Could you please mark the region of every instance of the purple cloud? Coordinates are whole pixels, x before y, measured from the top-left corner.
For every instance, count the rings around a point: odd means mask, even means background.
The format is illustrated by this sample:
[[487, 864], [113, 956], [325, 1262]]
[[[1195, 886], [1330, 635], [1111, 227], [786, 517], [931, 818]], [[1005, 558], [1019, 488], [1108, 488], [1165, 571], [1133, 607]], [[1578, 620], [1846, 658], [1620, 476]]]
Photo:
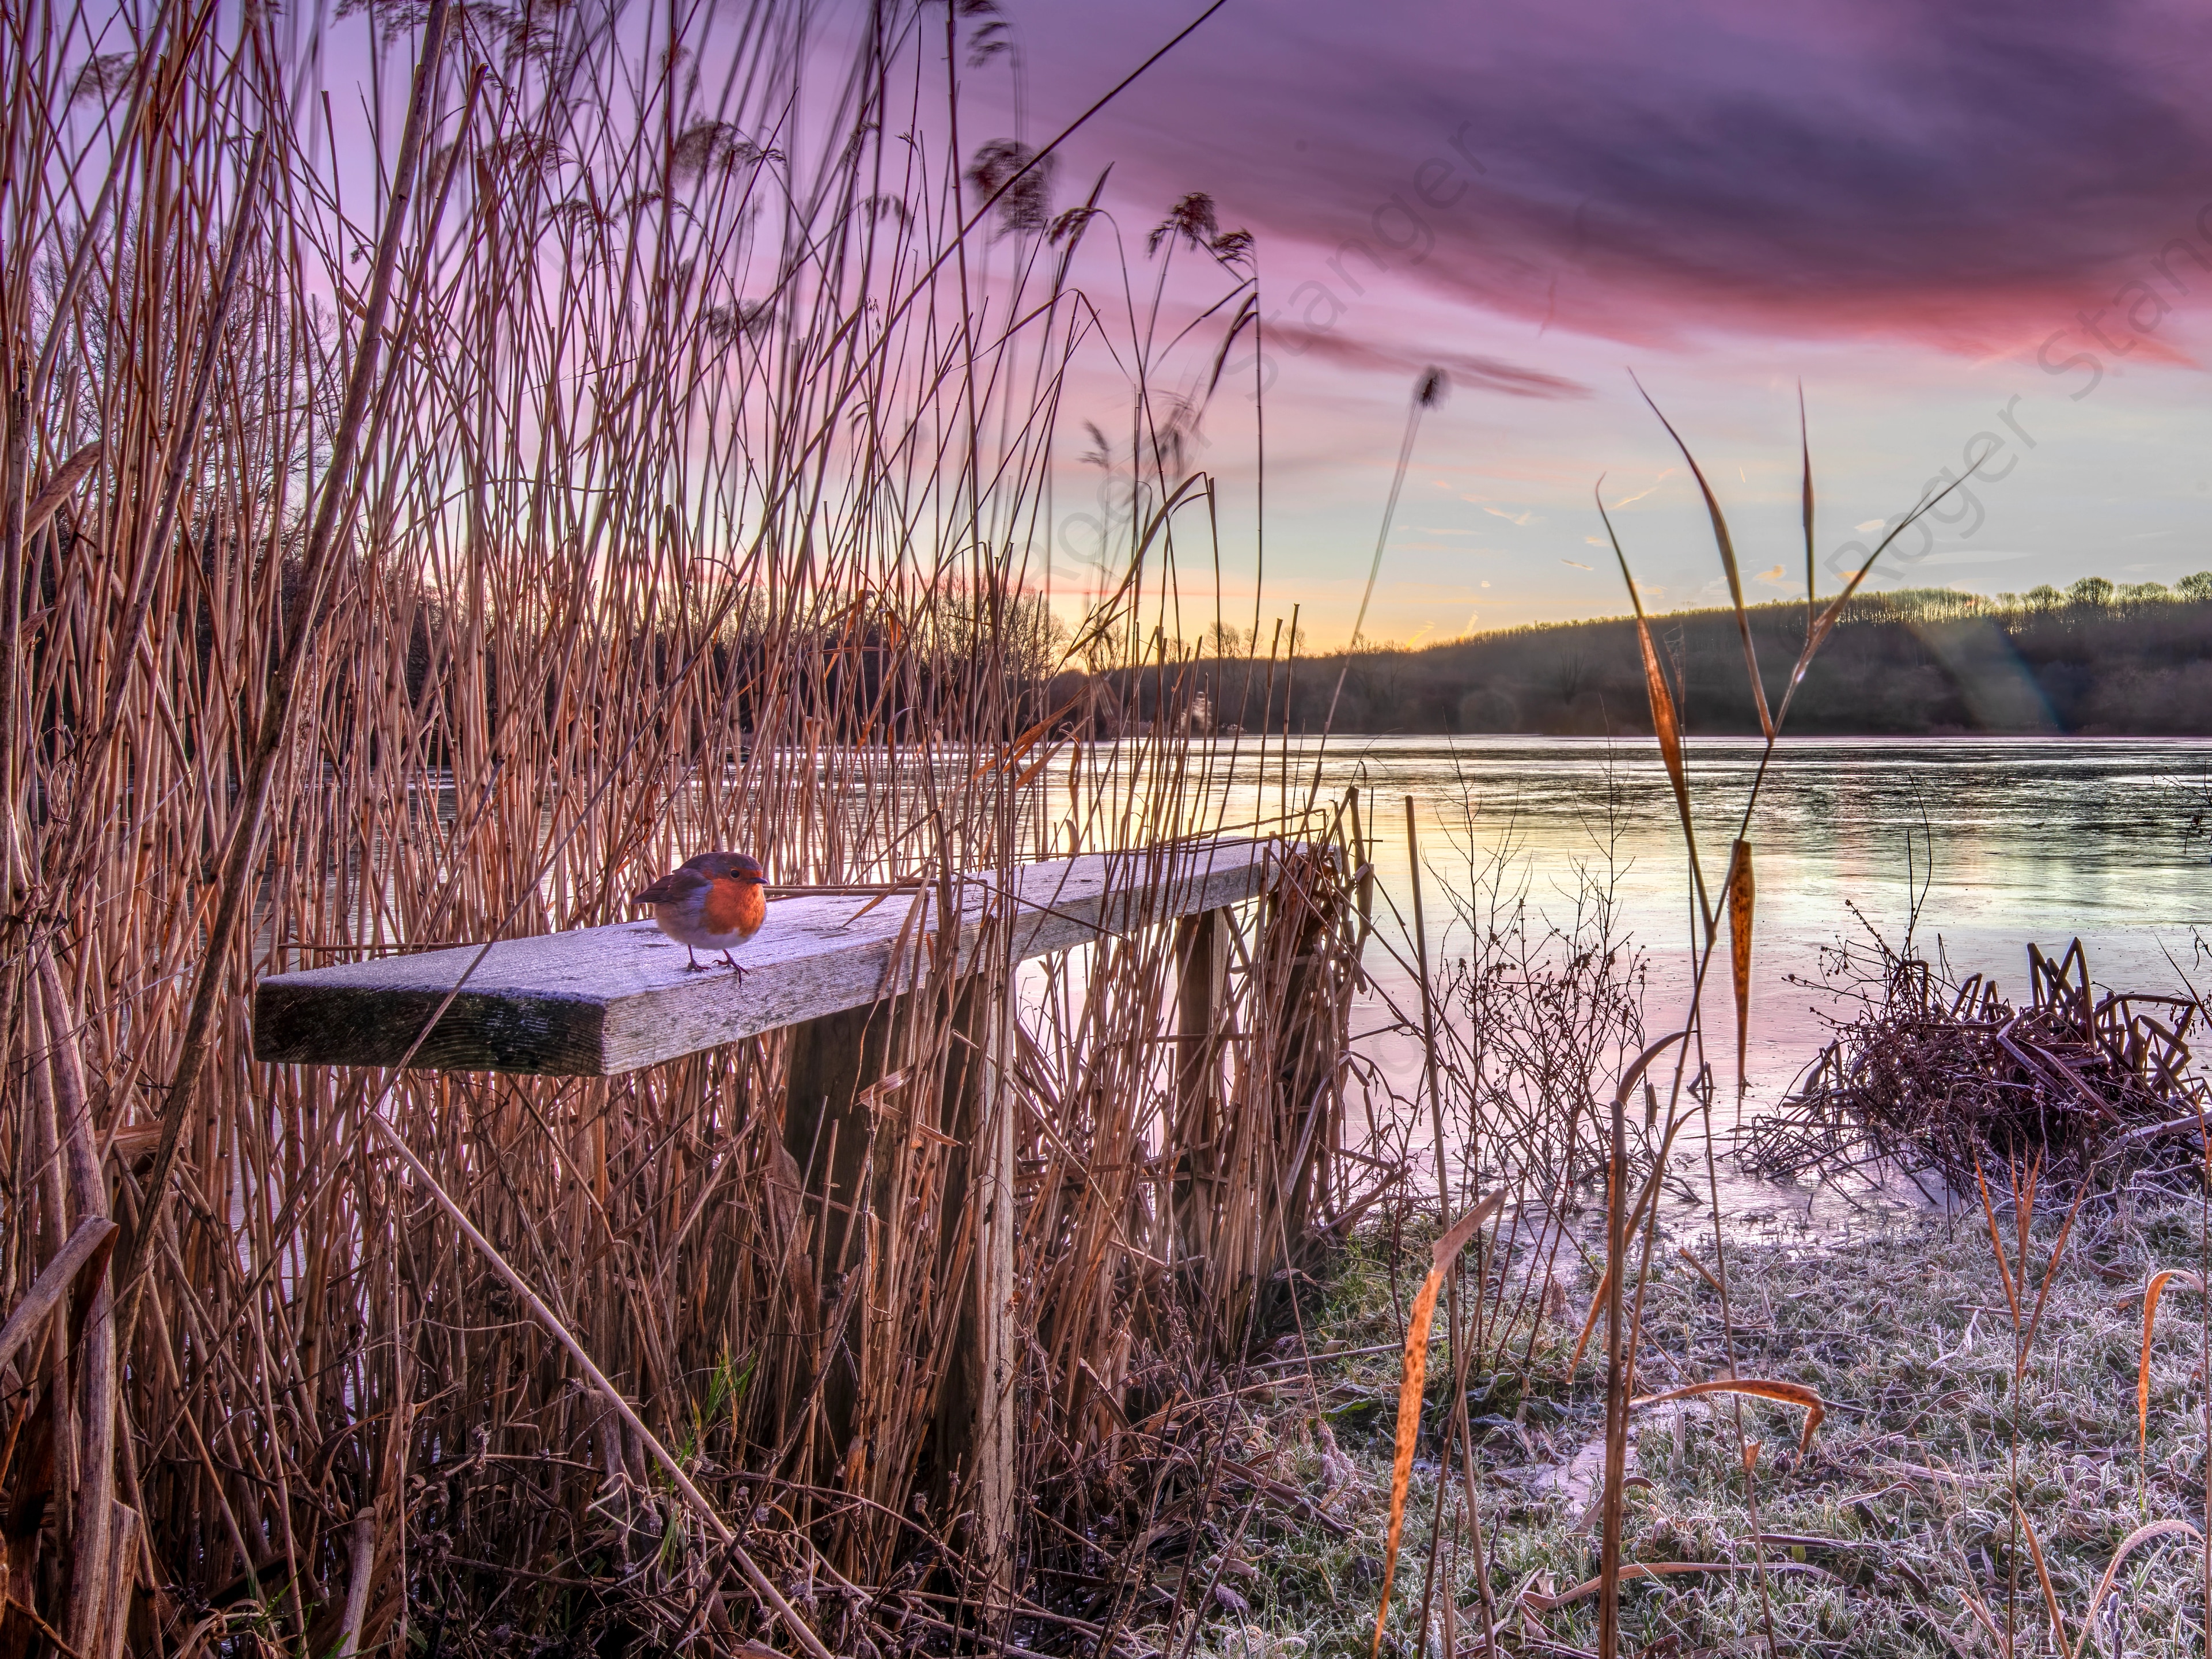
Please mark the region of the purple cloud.
[[[1365, 332], [1348, 315], [1391, 278], [1538, 322], [1626, 340], [1662, 340], [1688, 328], [1827, 334], [1901, 333], [1961, 349], [2027, 349], [2057, 328], [2137, 336], [2160, 356], [2165, 318], [2212, 288], [2212, 10], [2158, 0], [2019, 9], [1982, 0], [1835, 0], [1802, 9], [1597, 0], [1569, 7], [1522, 1], [1476, 11], [1458, 4], [1231, 8], [1211, 21], [1085, 137], [1099, 158], [1121, 157], [1117, 187], [1212, 191], [1224, 217], [1259, 232], [1263, 267], [1302, 279], [1269, 282], [1283, 326], [1321, 336]], [[1105, 57], [1171, 32], [1181, 15], [1154, 0], [1105, 10], [1024, 5], [1017, 11], [1042, 80], [1068, 92]]]

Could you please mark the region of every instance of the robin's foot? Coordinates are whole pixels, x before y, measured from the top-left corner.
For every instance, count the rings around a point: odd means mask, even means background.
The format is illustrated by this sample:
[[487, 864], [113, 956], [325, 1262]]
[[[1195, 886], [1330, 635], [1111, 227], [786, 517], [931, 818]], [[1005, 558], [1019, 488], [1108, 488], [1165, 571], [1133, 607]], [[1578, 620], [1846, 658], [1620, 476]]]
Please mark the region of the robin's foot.
[[683, 971], [694, 972], [701, 972], [710, 971], [712, 964], [702, 964], [697, 962], [694, 954], [687, 948], [687, 960]]
[[738, 983], [742, 985], [747, 970], [733, 958], [726, 950], [723, 954], [726, 963], [736, 975]]

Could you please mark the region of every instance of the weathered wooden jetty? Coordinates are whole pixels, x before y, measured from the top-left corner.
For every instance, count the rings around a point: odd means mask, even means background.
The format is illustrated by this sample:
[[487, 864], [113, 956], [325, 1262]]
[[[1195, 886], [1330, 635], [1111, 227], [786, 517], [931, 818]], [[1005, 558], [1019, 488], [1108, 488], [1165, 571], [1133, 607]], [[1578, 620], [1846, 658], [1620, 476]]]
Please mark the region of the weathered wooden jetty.
[[[934, 1147], [948, 1160], [933, 1202], [939, 1237], [961, 1237], [959, 1282], [943, 1287], [963, 1304], [953, 1350], [937, 1363], [933, 1462], [962, 1492], [972, 1546], [1000, 1560], [1015, 1525], [1018, 1261], [1013, 993], [1021, 962], [1155, 927], [1173, 927], [1172, 985], [1154, 1041], [1169, 1044], [1158, 1210], [1164, 1255], [1246, 1297], [1305, 1224], [1305, 1208], [1341, 1123], [1340, 1075], [1351, 960], [1344, 849], [1253, 839], [1055, 859], [878, 892], [804, 892], [775, 900], [763, 930], [735, 953], [745, 972], [686, 970], [686, 953], [646, 920], [277, 974], [256, 988], [255, 1058], [280, 1064], [611, 1079], [755, 1037], [775, 1036], [783, 1078], [776, 1207], [814, 1240], [789, 1261], [865, 1264], [885, 1245], [868, 1228], [905, 1205], [887, 1146]], [[863, 1366], [836, 1369], [835, 1330], [818, 1340], [795, 1408], [818, 1421], [822, 1479], [863, 1490], [865, 1449], [849, 1449]], [[1082, 1392], [1112, 1389], [1093, 1372], [1065, 1380]]]

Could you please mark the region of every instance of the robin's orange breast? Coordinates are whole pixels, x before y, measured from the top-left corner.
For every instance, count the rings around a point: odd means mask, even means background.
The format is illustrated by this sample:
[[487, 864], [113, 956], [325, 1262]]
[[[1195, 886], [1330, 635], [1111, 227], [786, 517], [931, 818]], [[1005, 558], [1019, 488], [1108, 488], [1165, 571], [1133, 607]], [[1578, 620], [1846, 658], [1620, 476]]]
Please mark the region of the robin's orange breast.
[[707, 929], [716, 935], [750, 934], [760, 927], [765, 916], [765, 895], [758, 883], [744, 883], [725, 878], [713, 879], [704, 903], [702, 919]]

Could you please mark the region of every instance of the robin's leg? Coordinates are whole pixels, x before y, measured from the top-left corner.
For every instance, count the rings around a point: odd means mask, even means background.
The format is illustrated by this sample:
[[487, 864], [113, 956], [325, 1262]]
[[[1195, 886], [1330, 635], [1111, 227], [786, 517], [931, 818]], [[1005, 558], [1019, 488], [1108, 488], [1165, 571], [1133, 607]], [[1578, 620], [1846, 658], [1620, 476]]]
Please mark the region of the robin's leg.
[[687, 957], [686, 971], [698, 972], [710, 970], [710, 964], [700, 964], [696, 961], [691, 947], [687, 944]]
[[744, 967], [737, 963], [728, 950], [725, 949], [723, 954], [726, 963], [736, 975], [739, 984], [742, 984], [746, 971]]

